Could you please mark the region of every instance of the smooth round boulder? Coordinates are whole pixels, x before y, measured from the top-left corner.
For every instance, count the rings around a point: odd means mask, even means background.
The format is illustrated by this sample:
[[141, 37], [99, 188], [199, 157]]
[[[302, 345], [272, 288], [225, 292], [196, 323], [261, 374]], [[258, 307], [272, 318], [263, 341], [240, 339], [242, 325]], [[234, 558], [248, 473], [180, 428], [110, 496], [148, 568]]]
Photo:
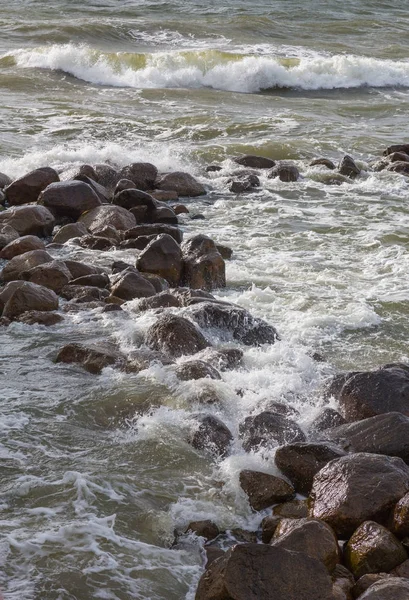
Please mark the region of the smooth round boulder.
[[39, 199], [39, 203], [46, 207], [55, 215], [59, 217], [63, 216], [78, 219], [82, 213], [93, 209], [102, 204], [95, 191], [87, 184], [80, 181], [73, 180], [64, 182], [52, 183], [42, 192]]
[[196, 415], [195, 422], [189, 437], [188, 441], [196, 450], [204, 450], [221, 457], [225, 457], [229, 452], [230, 447], [233, 440], [233, 435], [225, 424], [219, 419], [211, 415]]
[[294, 165], [291, 164], [279, 163], [271, 169], [268, 175], [268, 179], [278, 178], [284, 182], [294, 182], [298, 180], [300, 175], [298, 168]]
[[358, 600], [408, 600], [409, 596], [409, 580], [400, 578], [383, 578], [382, 580], [373, 584], [360, 596]]
[[290, 484], [283, 479], [267, 473], [249, 470], [241, 470], [239, 477], [240, 486], [247, 495], [250, 506], [257, 511], [263, 510], [273, 505], [293, 498], [295, 494], [294, 489]]
[[121, 177], [119, 172], [114, 168], [110, 165], [106, 164], [97, 164], [93, 166], [97, 177], [97, 182], [104, 187], [111, 193], [112, 193]]
[[53, 311], [58, 309], [58, 298], [53, 291], [40, 285], [29, 282], [22, 282], [19, 286], [14, 288], [10, 296], [5, 303], [3, 308], [2, 317], [12, 320], [27, 311]]
[[325, 158], [318, 158], [316, 159], [315, 159], [310, 162], [310, 166], [324, 166], [329, 169], [333, 170], [336, 168], [334, 163], [330, 160]]
[[36, 236], [29, 235], [27, 236], [23, 236], [14, 240], [8, 244], [1, 250], [0, 255], [0, 259], [4, 259], [9, 260], [17, 256], [33, 250], [45, 250], [45, 242]]
[[23, 254], [17, 255], [8, 262], [1, 272], [1, 278], [4, 282], [21, 279], [24, 272], [28, 271], [34, 267], [51, 262], [53, 259], [51, 255], [44, 250], [33, 250]]
[[265, 411], [255, 416], [248, 416], [239, 426], [239, 432], [243, 442], [243, 447], [246, 452], [257, 451], [260, 447], [271, 448], [281, 445], [296, 442], [305, 442], [305, 436], [300, 427], [294, 421], [272, 412]]
[[53, 243], [64, 244], [71, 239], [84, 236], [88, 234], [88, 230], [83, 223], [78, 222], [76, 223], [70, 223], [61, 227], [53, 237]]
[[339, 165], [339, 172], [344, 175], [350, 178], [356, 178], [360, 174], [361, 170], [356, 164], [354, 160], [348, 155], [344, 156]]
[[309, 501], [309, 516], [320, 519], [328, 523], [338, 535], [349, 537], [362, 522], [369, 520], [382, 521], [393, 507], [409, 490], [409, 467], [399, 458], [390, 457], [374, 454], [359, 453], [338, 458], [330, 462], [315, 475]]
[[127, 271], [122, 272], [113, 280], [111, 288], [111, 294], [126, 301], [152, 296], [156, 295], [156, 291], [153, 285], [137, 271]]
[[83, 276], [95, 274], [100, 274], [104, 272], [102, 268], [94, 265], [83, 263], [78, 261], [70, 260], [65, 260], [64, 262], [71, 274], [73, 279], [76, 279]]
[[321, 562], [302, 553], [262, 544], [251, 543], [236, 545], [223, 556], [212, 562], [208, 569], [201, 577], [194, 600], [333, 600], [332, 591], [332, 582], [325, 567]]
[[123, 167], [119, 174], [121, 179], [126, 179], [132, 181], [138, 189], [145, 191], [155, 188], [155, 183], [158, 173], [157, 169], [152, 163], [138, 162]]
[[31, 205], [29, 206], [22, 206], [12, 207], [0, 213], [0, 227], [3, 225], [9, 225], [18, 232], [20, 236], [29, 235], [35, 235], [41, 237], [47, 237], [51, 235], [55, 222], [55, 218], [48, 209], [43, 206]]
[[54, 182], [59, 182], [59, 177], [57, 172], [53, 169], [49, 167], [44, 167], [36, 169], [12, 182], [4, 189], [7, 200], [10, 206], [16, 206], [36, 202], [40, 194], [46, 187]]
[[72, 278], [72, 276], [64, 262], [60, 261], [54, 261], [36, 266], [23, 273], [22, 277], [26, 280], [51, 289], [58, 294], [68, 283]]
[[175, 370], [178, 378], [184, 381], [197, 380], [202, 378], [206, 378], [216, 380], [220, 380], [221, 378], [220, 374], [214, 367], [202, 360], [187, 360], [177, 365]]
[[235, 163], [245, 167], [261, 169], [270, 169], [275, 166], [276, 162], [272, 159], [256, 155], [244, 155], [233, 159]]
[[164, 234], [168, 234], [175, 239], [175, 240], [179, 245], [182, 241], [183, 237], [183, 233], [180, 228], [176, 227], [172, 225], [164, 224], [147, 224], [143, 225], [138, 225], [126, 231], [124, 235], [125, 239], [134, 239], [142, 236], [146, 236]]
[[137, 268], [142, 272], [147, 272], [161, 276], [168, 281], [171, 286], [176, 286], [179, 284], [182, 272], [182, 252], [180, 247], [174, 239], [167, 234], [160, 234], [156, 239], [152, 240], [140, 254], [136, 262]]
[[339, 412], [332, 408], [326, 407], [319, 413], [310, 426], [310, 430], [315, 433], [324, 431], [328, 429], [337, 427], [346, 423], [346, 421]]
[[111, 366], [124, 367], [126, 363], [126, 358], [114, 348], [95, 345], [86, 345], [75, 343], [71, 343], [60, 349], [55, 360], [56, 363], [78, 364], [90, 373], [99, 374], [104, 367]]
[[201, 521], [194, 521], [190, 522], [185, 531], [185, 533], [193, 532], [198, 536], [205, 538], [208, 541], [212, 540], [217, 537], [220, 533], [219, 529], [215, 523], [209, 520], [203, 520]]
[[155, 187], [162, 190], [174, 191], [181, 197], [195, 197], [205, 195], [206, 191], [203, 185], [196, 180], [193, 176], [187, 173], [177, 171], [179, 172], [168, 173], [160, 177], [156, 182]]
[[149, 328], [146, 334], [145, 340], [148, 346], [155, 350], [161, 351], [173, 357], [177, 357], [194, 354], [199, 351], [211, 345], [210, 344], [192, 322], [185, 318], [171, 314], [164, 314]]
[[215, 242], [205, 235], [201, 234], [190, 239], [182, 245], [183, 259], [183, 284], [194, 289], [198, 289], [211, 290], [217, 288], [226, 286], [225, 264], [224, 260], [218, 250]]

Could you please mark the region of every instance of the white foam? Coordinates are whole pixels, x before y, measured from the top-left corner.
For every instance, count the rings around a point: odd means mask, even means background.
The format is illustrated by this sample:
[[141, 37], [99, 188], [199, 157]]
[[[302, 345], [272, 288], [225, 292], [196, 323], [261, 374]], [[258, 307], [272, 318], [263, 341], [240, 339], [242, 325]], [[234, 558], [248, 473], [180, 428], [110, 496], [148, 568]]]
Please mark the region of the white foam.
[[28, 50], [19, 50], [13, 53], [17, 65], [24, 68], [41, 68], [56, 71], [60, 70], [93, 84], [141, 89], [152, 88], [193, 88], [208, 87], [221, 90], [250, 93], [273, 88], [300, 88], [306, 90], [353, 88], [365, 86], [381, 88], [391, 86], [409, 86], [409, 62], [385, 60], [363, 56], [347, 55], [303, 55], [288, 62], [276, 56], [261, 55], [255, 56], [221, 53], [214, 50], [183, 52], [164, 52], [139, 56], [143, 67], [133, 66], [127, 54], [104, 54], [84, 45], [66, 44]]

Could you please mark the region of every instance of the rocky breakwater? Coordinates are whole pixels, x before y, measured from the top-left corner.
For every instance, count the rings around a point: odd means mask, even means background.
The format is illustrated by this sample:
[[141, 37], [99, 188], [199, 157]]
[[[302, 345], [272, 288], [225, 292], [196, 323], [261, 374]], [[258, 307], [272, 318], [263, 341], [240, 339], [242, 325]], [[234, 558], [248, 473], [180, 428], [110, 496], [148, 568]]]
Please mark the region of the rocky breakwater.
[[[107, 165], [86, 165], [59, 174], [51, 168], [38, 169], [14, 181], [0, 174], [4, 207], [0, 215], [0, 260], [4, 261], [1, 273], [0, 301], [1, 325], [6, 327], [15, 321], [53, 327], [70, 313], [80, 311], [116, 312], [122, 319], [132, 321], [135, 315], [149, 310], [154, 320], [132, 352], [125, 353], [108, 338], [105, 343], [74, 342], [60, 346], [55, 362], [77, 365], [96, 375], [108, 366], [135, 373], [156, 361], [169, 368], [180, 381], [220, 379], [224, 370], [239, 367], [244, 347], [275, 343], [280, 339], [274, 327], [241, 307], [217, 299], [211, 291], [226, 286], [225, 259], [232, 252], [201, 233], [185, 241], [176, 213], [183, 213], [178, 197], [195, 197], [207, 192], [189, 173], [159, 174], [154, 164], [136, 163], [119, 170]], [[275, 403], [267, 410], [245, 417], [235, 432], [205, 407], [220, 401], [214, 391], [205, 390], [195, 398], [204, 409], [193, 414], [187, 442], [200, 451], [222, 459], [230, 454], [236, 433], [243, 453], [275, 449], [276, 475], [244, 468], [239, 475], [240, 487], [254, 513], [259, 515], [259, 528], [254, 531], [234, 530], [236, 544], [226, 551], [226, 532], [207, 520], [188, 523], [186, 531], [202, 538], [206, 569], [198, 584], [195, 600], [361, 600], [408, 599], [409, 586], [409, 365], [391, 364], [371, 372], [353, 372], [336, 376], [324, 393], [337, 401], [338, 411], [326, 407], [306, 432], [286, 405]], [[268, 169], [269, 177], [295, 183], [300, 175], [297, 167], [252, 155], [236, 159], [237, 166], [257, 172], [235, 172], [229, 185], [234, 193], [247, 192], [260, 184], [260, 171]], [[76, 248], [101, 255], [116, 248], [127, 252], [128, 261], [114, 261], [110, 269], [74, 259]], [[343, 157], [338, 168], [340, 177], [356, 178], [361, 170], [350, 157]], [[335, 164], [320, 158], [313, 166], [334, 171]]]

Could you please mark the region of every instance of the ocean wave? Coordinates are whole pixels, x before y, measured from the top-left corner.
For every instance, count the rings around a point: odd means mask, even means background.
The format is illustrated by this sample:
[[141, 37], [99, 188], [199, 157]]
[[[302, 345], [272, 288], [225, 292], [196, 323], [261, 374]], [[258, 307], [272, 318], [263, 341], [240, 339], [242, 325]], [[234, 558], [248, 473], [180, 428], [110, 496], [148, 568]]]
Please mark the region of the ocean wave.
[[275, 88], [291, 88], [307, 90], [356, 88], [366, 86], [378, 88], [394, 86], [409, 87], [409, 62], [387, 60], [351, 55], [336, 55], [330, 56], [323, 54], [288, 59], [281, 56], [257, 56], [209, 49], [205, 50], [151, 53], [104, 53], [83, 45], [66, 44], [27, 50], [19, 50], [3, 56], [0, 61], [13, 58], [17, 66], [24, 68], [38, 68], [64, 72], [82, 80], [93, 84], [141, 89], [151, 88], [191, 88], [196, 89], [204, 87], [235, 92], [252, 93]]

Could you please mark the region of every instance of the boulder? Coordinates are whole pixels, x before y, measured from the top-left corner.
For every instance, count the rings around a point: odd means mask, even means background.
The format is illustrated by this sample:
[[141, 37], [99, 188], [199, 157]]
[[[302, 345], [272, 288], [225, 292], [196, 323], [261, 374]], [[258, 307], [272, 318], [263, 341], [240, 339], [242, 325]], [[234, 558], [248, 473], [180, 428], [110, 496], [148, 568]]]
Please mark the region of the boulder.
[[153, 198], [159, 201], [164, 202], [168, 202], [178, 200], [178, 196], [177, 192], [170, 190], [160, 190], [156, 189], [151, 191], [150, 192]]
[[407, 560], [408, 556], [405, 549], [396, 537], [380, 524], [372, 521], [365, 521], [357, 528], [348, 542], [345, 547], [344, 556], [346, 566], [353, 574], [357, 579], [363, 575], [371, 573], [388, 572], [402, 563]]
[[245, 167], [261, 169], [270, 169], [274, 167], [276, 163], [274, 160], [265, 157], [254, 155], [243, 155], [245, 156], [238, 157], [233, 159], [235, 163]]
[[33, 250], [16, 256], [10, 260], [2, 270], [1, 275], [2, 280], [6, 282], [9, 281], [21, 279], [24, 272], [42, 264], [50, 262], [53, 260], [50, 254], [44, 250]]
[[308, 515], [308, 500], [294, 500], [288, 501], [278, 505], [273, 508], [273, 515], [282, 518], [293, 519], [297, 519], [306, 518]]
[[24, 272], [22, 276], [25, 280], [51, 289], [58, 294], [68, 283], [72, 278], [71, 274], [63, 261], [53, 261], [51, 262], [36, 266]]
[[399, 458], [363, 453], [359, 453], [338, 458], [330, 462], [315, 475], [309, 501], [309, 515], [327, 522], [340, 536], [350, 536], [362, 522], [369, 520], [382, 521], [397, 501], [409, 491], [409, 467]]
[[400, 173], [404, 175], [409, 175], [409, 162], [405, 161], [395, 161], [397, 162], [393, 162], [386, 167], [387, 172], [388, 171]]
[[96, 237], [100, 237], [110, 239], [113, 244], [114, 245], [118, 246], [120, 243], [122, 239], [121, 234], [118, 230], [113, 227], [109, 225], [97, 230], [95, 230], [94, 234]]
[[324, 431], [331, 428], [337, 427], [346, 423], [346, 421], [339, 412], [332, 408], [326, 407], [317, 416], [312, 423], [310, 427], [311, 431], [315, 432], [319, 432]]
[[360, 596], [358, 600], [408, 600], [409, 596], [409, 582], [407, 579], [397, 578], [383, 578], [383, 579], [374, 583]]
[[79, 222], [75, 223], [70, 223], [61, 227], [53, 237], [53, 243], [63, 244], [69, 240], [75, 238], [84, 236], [88, 234], [87, 229], [84, 224]]
[[215, 380], [220, 380], [221, 376], [217, 370], [209, 364], [204, 361], [200, 360], [187, 360], [177, 365], [176, 369], [176, 373], [179, 379], [184, 381], [193, 380], [197, 380], [203, 378], [207, 378]]
[[[103, 186], [96, 182], [94, 178], [81, 173], [72, 178], [77, 181], [81, 181], [89, 185], [94, 191], [102, 203], [102, 204], [106, 204], [111, 201], [111, 193]], [[96, 177], [96, 174], [93, 176]]]
[[170, 285], [177, 286], [180, 280], [182, 271], [182, 251], [174, 238], [167, 234], [160, 234], [157, 238], [151, 241], [141, 253], [138, 258], [136, 264], [137, 268], [143, 272], [147, 272], [161, 276], [168, 281]]
[[321, 434], [324, 439], [332, 441], [348, 452], [363, 452], [379, 454], [384, 454], [390, 456], [398, 456], [409, 464], [409, 418], [398, 412], [390, 412], [392, 413], [381, 414], [376, 416], [352, 423], [348, 423], [335, 428], [329, 429]]
[[[390, 572], [392, 576], [399, 577], [401, 577], [409, 579], [409, 558], [402, 563], [396, 567]], [[405, 546], [406, 550], [407, 552], [407, 546]]]
[[54, 182], [59, 182], [59, 177], [56, 171], [49, 167], [44, 167], [32, 171], [9, 184], [5, 189], [6, 198], [10, 206], [16, 206], [36, 202], [40, 194], [46, 187]]
[[15, 320], [28, 325], [32, 325], [36, 324], [46, 326], [51, 326], [59, 323], [64, 320], [64, 317], [54, 312], [48, 312], [33, 310], [29, 310], [31, 311], [26, 311], [19, 315]]
[[389, 529], [396, 535], [400, 538], [403, 538], [409, 536], [409, 494], [405, 494], [399, 501], [394, 508], [390, 518]]
[[7, 244], [0, 253], [0, 259], [4, 259], [9, 260], [17, 256], [33, 250], [45, 250], [45, 245], [43, 241], [36, 236], [28, 235], [16, 239]]
[[88, 177], [96, 181], [98, 177], [94, 169], [91, 165], [83, 164], [78, 167], [74, 166], [63, 171], [59, 174], [61, 181], [66, 181], [79, 178], [83, 176]]
[[[218, 302], [215, 297], [209, 292], [203, 290], [197, 289], [193, 289], [186, 287], [179, 287], [172, 290], [173, 294], [180, 299], [181, 306], [185, 307], [190, 305], [199, 303], [207, 301], [211, 301]], [[220, 303], [224, 304], [223, 302]]]
[[220, 371], [224, 371], [236, 368], [240, 365], [243, 357], [243, 351], [235, 348], [221, 348], [217, 349], [213, 348], [207, 348], [196, 355], [196, 359], [204, 360]]
[[403, 152], [394, 152], [388, 156], [388, 160], [391, 162], [409, 162], [409, 155]]
[[163, 206], [157, 205], [154, 211], [150, 215], [150, 220], [154, 223], [161, 223], [177, 225], [178, 221], [177, 217], [174, 211], [171, 207], [167, 206]]
[[5, 174], [0, 172], [0, 189], [2, 189], [11, 184], [12, 183], [12, 179], [8, 176]]
[[189, 214], [190, 212], [188, 208], [183, 204], [172, 205], [172, 207], [175, 214], [176, 215], [185, 214]]
[[0, 213], [0, 227], [3, 225], [9, 225], [18, 232], [20, 236], [29, 235], [35, 235], [41, 237], [47, 237], [51, 235], [55, 222], [54, 217], [48, 209], [43, 206], [24, 206], [12, 207], [5, 211]]
[[149, 328], [146, 334], [146, 342], [148, 346], [156, 350], [165, 352], [171, 356], [176, 357], [194, 354], [210, 345], [202, 334], [195, 326], [192, 322], [185, 318], [171, 314], [164, 314]]
[[392, 412], [400, 412], [409, 417], [409, 370], [399, 365], [391, 365], [372, 372], [360, 372], [347, 375], [338, 395], [341, 415], [349, 422], [369, 418], [380, 414]]
[[394, 577], [386, 573], [372, 573], [370, 574], [364, 575], [360, 577], [353, 587], [351, 591], [352, 597], [356, 599], [360, 598], [363, 593], [371, 586], [376, 582], [386, 579]]
[[29, 282], [20, 282], [19, 286], [14, 288], [10, 296], [7, 300], [4, 305], [2, 316], [12, 320], [27, 311], [53, 311], [58, 309], [58, 298], [54, 292], [42, 286]]
[[172, 173], [168, 173], [160, 177], [156, 182], [155, 188], [163, 190], [175, 191], [180, 197], [195, 197], [205, 195], [206, 191], [203, 185], [196, 180], [192, 175], [182, 172], [174, 172]]
[[102, 204], [96, 193], [88, 184], [78, 181], [71, 181], [55, 183], [50, 184], [40, 195], [39, 202], [47, 208], [55, 215], [59, 217], [64, 216], [76, 219], [80, 217], [82, 213], [93, 209]]
[[349, 155], [344, 156], [339, 165], [339, 172], [343, 175], [351, 178], [355, 178], [360, 174], [361, 170], [356, 164], [354, 160]]
[[210, 541], [217, 537], [220, 533], [219, 529], [215, 523], [209, 520], [204, 520], [202, 521], [196, 521], [190, 522], [185, 531], [185, 533], [194, 532], [197, 536], [205, 538], [208, 541]]
[[114, 192], [114, 196], [124, 190], [129, 189], [135, 189], [136, 187], [135, 183], [133, 181], [124, 178], [124, 179], [119, 180], [117, 184], [116, 185]]
[[9, 225], [5, 224], [4, 225], [0, 224], [0, 250], [4, 248], [10, 244], [10, 243], [19, 238], [19, 234], [14, 228]]
[[179, 307], [180, 305], [178, 299], [172, 294], [167, 291], [162, 291], [148, 298], [144, 298], [139, 301], [137, 306], [137, 310], [142, 311], [153, 309], [173, 307]]
[[105, 164], [97, 164], [93, 166], [97, 177], [97, 182], [104, 187], [112, 194], [118, 182], [121, 178], [120, 173], [114, 169], [111, 165]]
[[253, 346], [258, 346], [265, 343], [272, 344], [279, 338], [276, 329], [261, 319], [254, 317], [245, 309], [237, 306], [211, 302], [201, 302], [196, 306], [192, 307], [190, 313], [193, 319], [203, 328], [217, 329], [218, 337], [228, 340], [232, 338], [246, 345]]
[[102, 237], [95, 235], [87, 235], [82, 237], [78, 239], [78, 244], [80, 247], [92, 250], [106, 251], [111, 249], [115, 244], [112, 239], [106, 237]]
[[190, 239], [182, 245], [183, 257], [183, 273], [182, 277], [185, 285], [192, 288], [209, 290], [226, 286], [225, 265], [224, 261], [217, 249], [215, 242], [205, 235], [200, 234]]
[[158, 170], [152, 163], [137, 162], [139, 163], [133, 163], [124, 167], [120, 172], [120, 178], [132, 181], [138, 189], [145, 191], [155, 188], [155, 181], [158, 174]]
[[88, 264], [77, 261], [71, 260], [65, 260], [64, 262], [71, 274], [73, 279], [76, 279], [83, 276], [95, 274], [99, 274], [103, 273], [103, 268]]
[[106, 299], [109, 295], [108, 290], [102, 289], [96, 287], [90, 286], [86, 286], [72, 285], [70, 281], [70, 284], [62, 288], [59, 293], [62, 297], [68, 300], [73, 300], [77, 303], [84, 303], [88, 302], [101, 301]]
[[138, 225], [126, 231], [124, 235], [125, 239], [134, 239], [143, 236], [156, 236], [160, 234], [168, 234], [175, 239], [176, 242], [180, 244], [183, 238], [183, 234], [181, 230], [177, 227], [171, 225], [163, 224], [147, 224], [145, 225]]
[[311, 491], [314, 476], [330, 461], [345, 455], [344, 451], [332, 445], [321, 443], [305, 443], [299, 442], [286, 445], [277, 449], [275, 456], [275, 461], [277, 466], [280, 470], [291, 482], [298, 493], [307, 494]]
[[305, 442], [305, 436], [299, 426], [293, 421], [275, 413], [266, 411], [254, 416], [248, 416], [239, 426], [239, 432], [243, 442], [243, 448], [248, 452], [264, 447], [270, 448], [281, 445], [296, 442]]
[[196, 415], [195, 424], [189, 437], [188, 441], [195, 449], [208, 451], [218, 456], [225, 457], [228, 453], [233, 439], [233, 435], [224, 423], [219, 419], [211, 415]]
[[298, 180], [300, 175], [298, 168], [295, 165], [291, 164], [280, 163], [272, 168], [268, 175], [268, 179], [276, 178], [278, 177], [281, 181], [286, 182], [294, 182]]
[[103, 289], [109, 287], [110, 283], [110, 280], [107, 274], [91, 274], [82, 276], [70, 281], [70, 285], [83, 286], [88, 286], [101, 288]]
[[133, 228], [136, 224], [135, 217], [127, 210], [121, 206], [109, 205], [103, 205], [90, 210], [79, 218], [79, 223], [86, 227], [91, 233], [101, 230], [103, 227], [110, 226], [120, 231], [124, 231]]
[[249, 470], [241, 470], [239, 478], [241, 487], [248, 497], [249, 504], [254, 510], [259, 511], [281, 502], [294, 498], [294, 488], [287, 482], [283, 479], [266, 473]]
[[113, 200], [113, 204], [123, 208], [129, 210], [139, 207], [146, 207], [147, 211], [150, 212], [154, 211], [156, 207], [154, 198], [149, 194], [139, 189], [133, 188], [129, 188], [120, 192], [114, 196]]
[[231, 259], [233, 254], [233, 250], [229, 247], [224, 245], [218, 244], [216, 244], [216, 247], [222, 258], [226, 260]]
[[156, 292], [155, 288], [149, 281], [136, 271], [126, 271], [122, 272], [112, 281], [111, 292], [112, 295], [127, 301], [139, 298], [154, 296]]
[[330, 160], [325, 158], [317, 158], [319, 159], [315, 159], [310, 162], [310, 166], [324, 166], [333, 171], [336, 167], [334, 163]]
[[118, 366], [123, 368], [126, 363], [125, 357], [115, 349], [109, 347], [105, 347], [92, 345], [84, 345], [76, 343], [71, 343], [60, 349], [56, 358], [56, 363], [64, 363], [71, 364], [76, 363], [80, 365], [86, 370], [94, 374], [99, 374], [106, 366]]
[[406, 154], [409, 154], [409, 144], [396, 144], [388, 147], [382, 154], [386, 156], [391, 154], [395, 152], [402, 152]]
[[304, 554], [261, 544], [250, 543], [237, 545], [232, 548], [222, 557], [213, 561], [200, 580], [194, 600], [333, 600], [331, 579], [324, 565], [319, 561]]
[[281, 517], [277, 516], [268, 516], [262, 519], [261, 526], [262, 532], [261, 537], [263, 543], [268, 544], [271, 540], [278, 525], [282, 519]]
[[289, 550], [302, 552], [313, 558], [317, 559], [324, 564], [330, 574], [331, 574], [340, 560], [337, 536], [332, 529], [325, 523], [317, 519], [305, 518], [300, 519], [281, 519], [275, 531], [272, 539], [270, 543], [273, 546]]
[[228, 180], [229, 186], [229, 191], [236, 194], [245, 192], [250, 191], [254, 188], [260, 187], [260, 182], [259, 178], [255, 175], [247, 175], [249, 176], [244, 176], [239, 179]]

